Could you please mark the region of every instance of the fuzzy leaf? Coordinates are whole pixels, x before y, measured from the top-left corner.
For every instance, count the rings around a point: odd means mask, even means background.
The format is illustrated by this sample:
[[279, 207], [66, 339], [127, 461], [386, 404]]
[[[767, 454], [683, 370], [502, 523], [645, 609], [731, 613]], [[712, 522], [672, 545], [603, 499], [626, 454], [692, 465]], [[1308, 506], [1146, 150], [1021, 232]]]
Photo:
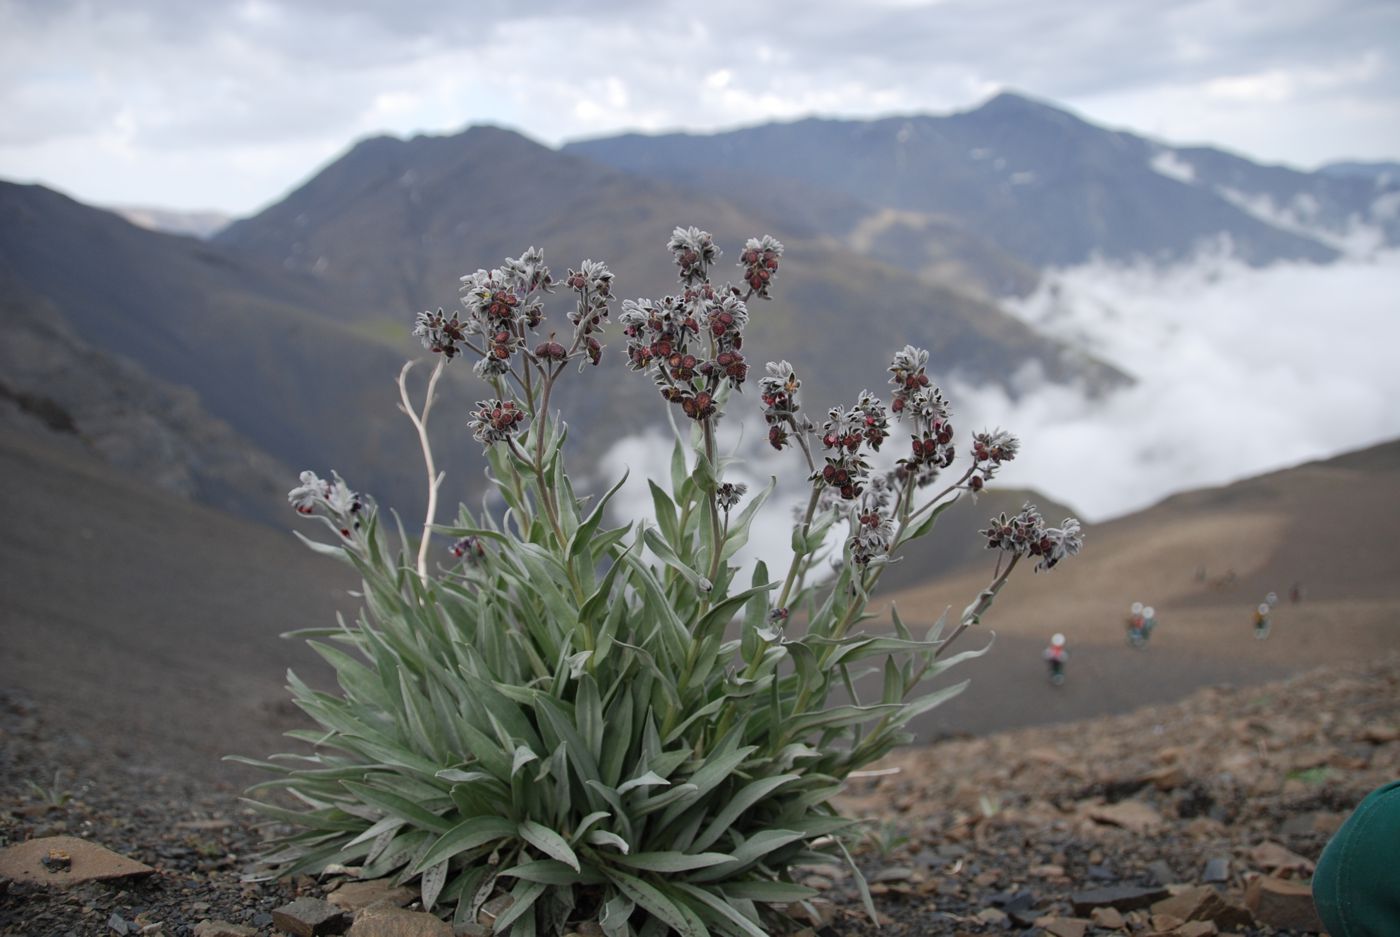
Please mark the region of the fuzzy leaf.
[[527, 820], [519, 823], [518, 832], [520, 837], [550, 857], [563, 863], [577, 872], [580, 868], [579, 859], [565, 839], [554, 831], [535, 821]]
[[693, 915], [686, 915], [668, 898], [653, 886], [638, 878], [610, 868], [607, 873], [609, 877], [627, 897], [676, 931], [679, 937], [706, 937], [708, 932], [702, 926], [698, 929], [694, 926]]
[[443, 834], [427, 851], [417, 865], [419, 869], [450, 858], [461, 852], [501, 839], [514, 837], [517, 831], [516, 824], [501, 816], [480, 816], [467, 819]]
[[727, 854], [710, 852], [693, 854], [671, 851], [642, 852], [615, 859], [617, 863], [641, 870], [660, 873], [674, 873], [690, 871], [733, 862], [733, 856]]

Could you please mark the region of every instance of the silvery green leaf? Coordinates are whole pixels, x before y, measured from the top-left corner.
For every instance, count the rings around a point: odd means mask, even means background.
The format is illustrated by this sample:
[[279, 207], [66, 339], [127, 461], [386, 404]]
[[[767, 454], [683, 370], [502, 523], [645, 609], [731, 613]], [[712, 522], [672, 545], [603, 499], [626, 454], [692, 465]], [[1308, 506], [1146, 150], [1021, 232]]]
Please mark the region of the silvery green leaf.
[[565, 658], [566, 665], [568, 666], [570, 677], [576, 680], [585, 674], [588, 662], [595, 652], [589, 650], [585, 650], [572, 654]]
[[652, 771], [647, 772], [624, 783], [617, 788], [618, 795], [622, 795], [636, 788], [671, 784], [671, 782]]
[[431, 910], [445, 883], [448, 866], [447, 860], [443, 860], [427, 869], [422, 873], [420, 886], [422, 905], [427, 910]]
[[545, 853], [546, 855], [567, 865], [576, 871], [580, 869], [579, 859], [565, 839], [554, 831], [535, 821], [525, 820], [518, 825], [518, 835], [531, 845]]
[[758, 922], [745, 915], [736, 907], [736, 903], [718, 896], [712, 891], [682, 881], [674, 883], [674, 887], [706, 907], [746, 937], [769, 937], [769, 932], [763, 929]]
[[619, 836], [609, 831], [601, 830], [592, 830], [585, 837], [585, 841], [593, 845], [607, 845], [612, 846], [624, 854], [629, 852], [628, 844]]
[[618, 864], [645, 871], [660, 873], [673, 873], [686, 872], [724, 864], [732, 864], [735, 858], [728, 854], [711, 852], [699, 853], [685, 853], [672, 851], [634, 853], [616, 860]]
[[707, 933], [702, 926], [697, 930], [693, 914], [687, 914], [656, 888], [641, 879], [610, 868], [607, 874], [623, 893], [672, 929], [681, 937], [703, 937]]
[[533, 761], [538, 760], [539, 756], [525, 745], [518, 745], [514, 751], [511, 772], [512, 779], [523, 766]]

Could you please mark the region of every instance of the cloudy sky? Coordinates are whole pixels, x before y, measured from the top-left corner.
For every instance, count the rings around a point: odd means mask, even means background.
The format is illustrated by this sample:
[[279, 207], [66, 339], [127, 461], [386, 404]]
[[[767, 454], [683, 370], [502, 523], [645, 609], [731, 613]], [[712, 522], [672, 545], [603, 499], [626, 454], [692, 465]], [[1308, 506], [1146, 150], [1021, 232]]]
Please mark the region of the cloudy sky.
[[811, 114], [859, 116], [966, 108], [1007, 87], [1059, 102], [1091, 119], [1179, 142], [1215, 142], [1258, 158], [1309, 167], [1333, 158], [1400, 158], [1400, 4], [1392, 0], [1118, 0], [974, 0], [845, 2], [622, 0], [452, 3], [447, 0], [0, 0], [0, 178], [45, 182], [88, 201], [249, 212], [276, 198], [364, 134], [452, 131], [475, 122], [503, 123], [548, 143], [630, 129], [720, 128]]

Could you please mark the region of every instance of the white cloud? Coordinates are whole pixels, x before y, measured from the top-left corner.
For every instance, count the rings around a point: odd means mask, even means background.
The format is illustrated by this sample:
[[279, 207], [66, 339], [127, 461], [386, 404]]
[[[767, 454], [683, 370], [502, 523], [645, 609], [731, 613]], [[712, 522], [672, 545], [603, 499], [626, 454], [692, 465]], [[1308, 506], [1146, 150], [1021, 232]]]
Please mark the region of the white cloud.
[[[995, 485], [1035, 487], [1095, 522], [1141, 509], [1172, 493], [1220, 484], [1400, 437], [1400, 368], [1393, 367], [1394, 349], [1400, 340], [1400, 251], [1365, 260], [1352, 260], [1326, 267], [1296, 264], [1254, 270], [1220, 254], [1169, 270], [1091, 265], [1060, 272], [1014, 310], [1037, 327], [1108, 359], [1136, 377], [1137, 385], [1097, 400], [1072, 387], [1047, 385], [1033, 370], [1018, 376], [1023, 394], [1014, 401], [998, 387], [945, 386], [961, 437], [983, 428], [1005, 427], [1023, 439], [1021, 455], [1004, 469]], [[805, 473], [795, 452], [775, 453], [766, 446], [759, 421], [726, 432], [722, 451], [742, 457], [727, 477], [759, 489], [773, 475], [781, 482], [739, 562], [762, 557], [779, 566], [788, 553], [794, 512], [806, 499]], [[671, 436], [659, 432], [623, 439], [605, 456], [600, 480], [609, 484], [630, 467], [629, 485], [614, 503], [628, 518], [652, 517], [645, 479], [669, 476]]]
[[1044, 386], [1014, 402], [997, 389], [957, 387], [951, 392], [962, 424], [1000, 423], [1023, 436], [1023, 454], [1003, 476], [1005, 484], [1032, 484], [1096, 520], [1144, 507], [1173, 492], [1219, 484], [1400, 436], [1400, 370], [1393, 366], [1393, 350], [1400, 337], [1400, 252], [1390, 251], [1369, 260], [1352, 260], [1326, 267], [1301, 264], [1254, 269], [1217, 256], [1167, 271], [1094, 265], [1061, 272], [1014, 309], [1023, 319], [1109, 360], [1139, 379], [1134, 387], [1094, 401], [1070, 388]]
[[[549, 143], [631, 129], [711, 129], [802, 115], [863, 116], [967, 107], [1006, 86], [1065, 103], [1090, 117], [1185, 141], [1211, 140], [1269, 158], [1306, 162], [1346, 155], [1378, 159], [1400, 153], [1396, 52], [1384, 39], [1400, 30], [1400, 6], [1349, 0], [1301, 0], [1264, 6], [1209, 0], [1168, 4], [1139, 0], [1111, 6], [1076, 0], [1052, 7], [1029, 3], [769, 4], [757, 20], [751, 6], [723, 0], [704, 7], [616, 0], [588, 5], [479, 3], [466, 15], [456, 3], [207, 0], [195, 5], [159, 0], [115, 4], [0, 2], [0, 176], [47, 180], [92, 201], [203, 205], [245, 212], [281, 194], [315, 166], [366, 133], [450, 132], [475, 122], [504, 123]], [[252, 158], [277, 169], [265, 176], [241, 177], [233, 162]], [[60, 145], [75, 152], [53, 161]]]

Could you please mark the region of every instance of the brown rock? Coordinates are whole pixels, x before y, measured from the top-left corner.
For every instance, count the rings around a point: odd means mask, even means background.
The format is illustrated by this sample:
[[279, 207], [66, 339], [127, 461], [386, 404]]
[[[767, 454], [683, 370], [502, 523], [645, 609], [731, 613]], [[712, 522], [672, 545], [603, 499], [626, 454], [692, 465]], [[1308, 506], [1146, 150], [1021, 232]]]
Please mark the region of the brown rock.
[[994, 908], [985, 908], [976, 915], [977, 919], [986, 924], [1004, 928], [1009, 922], [1009, 918], [1005, 913], [998, 909]]
[[1083, 937], [1091, 923], [1087, 920], [1075, 918], [1063, 918], [1051, 916], [1036, 919], [1034, 923], [1048, 934], [1058, 937]]
[[390, 879], [377, 879], [368, 881], [350, 881], [343, 884], [326, 898], [329, 903], [352, 914], [366, 908], [385, 907], [401, 908], [412, 902], [417, 895], [416, 891], [405, 886], [395, 886]]
[[[26, 883], [64, 887], [92, 881], [111, 881], [142, 877], [152, 874], [156, 869], [85, 840], [70, 836], [55, 836], [35, 839], [0, 849], [0, 877]], [[56, 858], [50, 861], [51, 852]]]
[[1210, 937], [1219, 933], [1219, 929], [1213, 921], [1204, 920], [1188, 922], [1178, 927], [1174, 932], [1174, 937]]
[[1366, 728], [1361, 734], [1361, 739], [1374, 744], [1383, 744], [1400, 740], [1400, 727], [1393, 726], [1373, 725]]
[[1271, 841], [1266, 841], [1254, 847], [1249, 856], [1256, 866], [1268, 872], [1288, 871], [1309, 875], [1314, 871], [1314, 862], [1295, 853], [1278, 843]]
[[193, 932], [195, 937], [257, 937], [258, 932], [256, 928], [248, 926], [235, 924], [220, 920], [205, 920], [196, 924]]
[[1094, 908], [1091, 914], [1092, 923], [1099, 928], [1113, 930], [1122, 929], [1126, 924], [1125, 918], [1117, 909], [1109, 907]]
[[1168, 791], [1184, 786], [1190, 780], [1185, 770], [1180, 764], [1172, 763], [1144, 775], [1143, 780], [1156, 786], [1159, 790]]
[[1153, 913], [1173, 916], [1184, 922], [1208, 920], [1223, 928], [1248, 926], [1252, 921], [1248, 909], [1232, 903], [1210, 886], [1197, 886], [1185, 889], [1169, 898], [1152, 904]]
[[1156, 832], [1164, 824], [1161, 815], [1149, 805], [1141, 801], [1133, 800], [1125, 800], [1118, 803], [1090, 807], [1087, 813], [1092, 820], [1101, 823], [1116, 826], [1138, 834], [1148, 834]]
[[1245, 902], [1258, 921], [1278, 929], [1311, 932], [1322, 932], [1323, 928], [1314, 906], [1310, 886], [1294, 881], [1265, 876], [1252, 880], [1246, 889]]
[[397, 908], [375, 907], [366, 909], [357, 917], [346, 937], [455, 937], [452, 926], [430, 913], [404, 910]]
[[307, 897], [302, 897], [272, 911], [273, 925], [295, 937], [317, 937], [321, 935], [342, 933], [348, 923], [348, 917], [343, 911], [323, 900]]
[[1153, 913], [1150, 919], [1151, 926], [1153, 930], [1159, 933], [1171, 933], [1186, 923], [1183, 919], [1172, 914], [1160, 913]]

